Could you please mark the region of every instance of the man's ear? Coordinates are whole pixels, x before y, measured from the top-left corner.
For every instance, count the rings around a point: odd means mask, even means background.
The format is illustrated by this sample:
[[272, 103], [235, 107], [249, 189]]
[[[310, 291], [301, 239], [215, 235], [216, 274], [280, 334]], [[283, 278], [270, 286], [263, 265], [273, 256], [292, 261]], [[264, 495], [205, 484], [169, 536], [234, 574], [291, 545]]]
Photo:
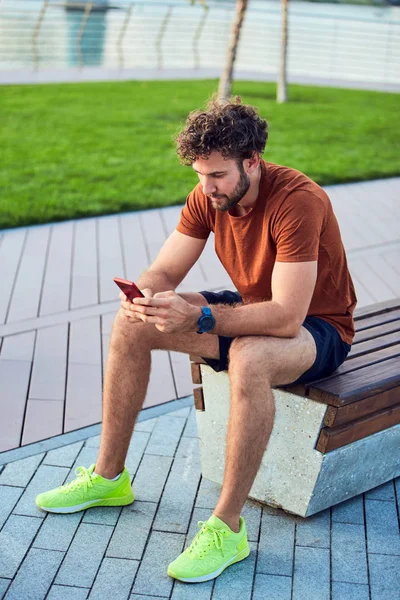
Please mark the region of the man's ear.
[[248, 174], [250, 175], [256, 171], [260, 163], [260, 155], [256, 152], [254, 152], [251, 158], [245, 160], [245, 163], [247, 163], [247, 165], [245, 165], [245, 169]]

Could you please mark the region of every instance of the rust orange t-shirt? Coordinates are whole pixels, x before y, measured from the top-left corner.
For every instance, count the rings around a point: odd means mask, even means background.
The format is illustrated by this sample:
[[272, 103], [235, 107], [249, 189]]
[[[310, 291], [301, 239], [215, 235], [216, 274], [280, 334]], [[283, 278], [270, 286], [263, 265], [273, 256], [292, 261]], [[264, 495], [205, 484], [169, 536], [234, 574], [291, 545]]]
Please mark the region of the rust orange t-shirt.
[[177, 230], [192, 237], [206, 239], [212, 230], [215, 235], [215, 251], [245, 303], [272, 300], [271, 281], [272, 273], [275, 262], [291, 262], [318, 261], [317, 280], [307, 316], [317, 316], [332, 324], [338, 331], [343, 340], [351, 345], [354, 335], [353, 313], [356, 303], [356, 295], [348, 268], [339, 228], [329, 197], [321, 187], [297, 170], [267, 162], [261, 160], [261, 174], [258, 197], [253, 208], [245, 215], [235, 216], [232, 209], [226, 212], [214, 209], [199, 183], [189, 195], [183, 208]]

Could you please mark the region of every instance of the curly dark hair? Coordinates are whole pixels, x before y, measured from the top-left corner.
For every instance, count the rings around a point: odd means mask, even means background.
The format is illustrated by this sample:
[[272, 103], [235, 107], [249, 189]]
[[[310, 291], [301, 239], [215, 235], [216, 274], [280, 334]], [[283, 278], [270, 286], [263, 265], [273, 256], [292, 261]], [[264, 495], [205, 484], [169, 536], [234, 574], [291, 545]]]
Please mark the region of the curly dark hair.
[[242, 104], [239, 96], [233, 100], [222, 102], [213, 98], [209, 101], [205, 110], [196, 110], [189, 113], [184, 129], [176, 136], [177, 152], [182, 164], [189, 166], [198, 158], [208, 158], [212, 151], [219, 151], [225, 159], [229, 158], [239, 160], [251, 158], [255, 152], [261, 155], [264, 151], [268, 136], [268, 122], [260, 117], [256, 109], [250, 105]]

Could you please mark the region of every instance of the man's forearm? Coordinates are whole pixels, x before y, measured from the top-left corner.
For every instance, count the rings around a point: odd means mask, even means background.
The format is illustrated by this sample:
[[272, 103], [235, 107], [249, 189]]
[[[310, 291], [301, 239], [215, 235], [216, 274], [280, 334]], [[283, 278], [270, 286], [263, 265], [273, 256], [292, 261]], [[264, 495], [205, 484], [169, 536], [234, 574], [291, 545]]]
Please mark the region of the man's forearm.
[[269, 301], [244, 305], [233, 308], [224, 306], [212, 305], [210, 307], [216, 320], [216, 325], [210, 333], [224, 336], [233, 337], [252, 335], [267, 335], [281, 337], [295, 337], [300, 329], [301, 324], [295, 323], [293, 317], [287, 314], [284, 308], [277, 302]]
[[168, 278], [167, 274], [162, 271], [147, 269], [140, 277], [137, 282], [137, 286], [141, 289], [148, 288], [152, 290], [153, 294], [164, 291], [175, 290], [176, 285], [172, 282]]

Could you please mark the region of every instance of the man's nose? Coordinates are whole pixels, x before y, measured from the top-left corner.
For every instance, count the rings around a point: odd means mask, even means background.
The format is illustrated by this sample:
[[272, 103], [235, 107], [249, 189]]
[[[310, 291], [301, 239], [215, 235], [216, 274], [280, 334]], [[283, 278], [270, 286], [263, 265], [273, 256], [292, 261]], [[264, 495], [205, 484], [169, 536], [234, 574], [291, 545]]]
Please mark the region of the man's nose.
[[204, 182], [202, 188], [203, 186], [203, 193], [208, 196], [212, 194], [216, 191], [216, 187], [214, 182], [210, 180]]

